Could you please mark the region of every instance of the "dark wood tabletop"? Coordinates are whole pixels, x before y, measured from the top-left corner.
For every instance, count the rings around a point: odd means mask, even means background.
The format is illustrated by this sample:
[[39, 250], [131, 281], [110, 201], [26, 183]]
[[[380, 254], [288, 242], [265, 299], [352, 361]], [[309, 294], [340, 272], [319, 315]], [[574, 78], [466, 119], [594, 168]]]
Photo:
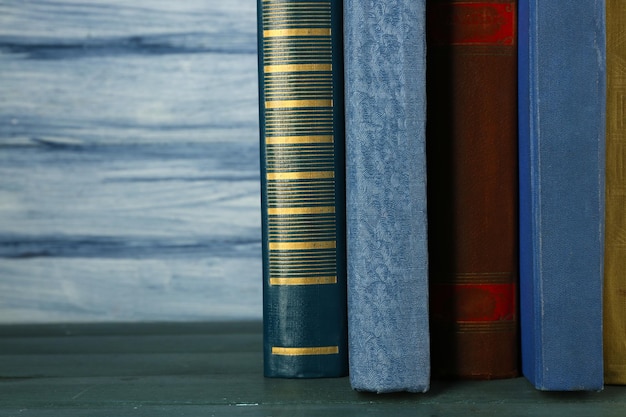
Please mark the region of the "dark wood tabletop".
[[328, 416], [332, 415], [353, 416], [468, 416], [608, 416], [623, 417], [626, 413], [626, 387], [608, 386], [602, 392], [550, 393], [536, 391], [524, 378], [490, 381], [434, 381], [427, 394], [373, 394], [359, 393], [351, 389], [348, 378], [299, 380], [271, 379], [262, 377], [262, 326], [260, 322], [221, 322], [217, 323], [145, 323], [123, 324], [21, 325], [0, 326], [0, 416], [197, 416]]

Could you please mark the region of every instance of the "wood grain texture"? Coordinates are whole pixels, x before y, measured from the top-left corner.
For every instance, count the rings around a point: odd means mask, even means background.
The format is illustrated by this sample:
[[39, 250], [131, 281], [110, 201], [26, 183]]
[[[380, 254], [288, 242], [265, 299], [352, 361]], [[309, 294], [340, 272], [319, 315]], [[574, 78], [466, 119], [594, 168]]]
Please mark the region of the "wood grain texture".
[[118, 0], [76, 1], [39, 0], [27, 2], [2, 2], [0, 12], [0, 323], [30, 322], [140, 320], [206, 320], [212, 318], [261, 317], [261, 282], [255, 8], [255, 1], [142, 1], [129, 3]]

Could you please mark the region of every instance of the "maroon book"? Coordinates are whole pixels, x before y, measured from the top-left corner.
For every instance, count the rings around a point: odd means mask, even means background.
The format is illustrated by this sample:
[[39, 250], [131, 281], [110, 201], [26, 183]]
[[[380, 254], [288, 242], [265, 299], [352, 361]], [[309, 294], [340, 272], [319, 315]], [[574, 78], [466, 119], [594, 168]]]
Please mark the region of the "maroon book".
[[469, 2], [465, 1], [432, 0], [428, 2], [427, 21], [428, 60], [427, 65], [427, 130], [431, 343], [433, 376], [484, 379], [518, 376], [518, 337], [517, 290], [518, 273], [517, 226], [517, 77], [516, 1]]

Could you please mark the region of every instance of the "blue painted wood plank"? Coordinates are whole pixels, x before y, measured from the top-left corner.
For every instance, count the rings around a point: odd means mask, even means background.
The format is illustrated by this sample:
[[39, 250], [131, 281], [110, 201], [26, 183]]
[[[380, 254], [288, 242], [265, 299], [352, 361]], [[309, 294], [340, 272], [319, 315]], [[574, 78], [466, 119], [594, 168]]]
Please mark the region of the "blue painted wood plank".
[[66, 1], [41, 0], [26, 2], [10, 1], [0, 5], [0, 323], [79, 321], [202, 320], [222, 318], [261, 318], [261, 283], [255, 5], [254, 0], [212, 1]]

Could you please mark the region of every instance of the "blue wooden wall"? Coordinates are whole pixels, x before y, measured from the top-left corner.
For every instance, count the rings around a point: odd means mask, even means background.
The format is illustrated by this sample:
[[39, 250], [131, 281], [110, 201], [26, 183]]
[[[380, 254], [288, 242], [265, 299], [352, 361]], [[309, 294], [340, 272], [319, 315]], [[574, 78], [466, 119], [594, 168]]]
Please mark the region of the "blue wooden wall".
[[261, 317], [261, 281], [255, 0], [134, 0], [7, 0], [0, 2], [0, 323], [166, 320], [217, 320]]

